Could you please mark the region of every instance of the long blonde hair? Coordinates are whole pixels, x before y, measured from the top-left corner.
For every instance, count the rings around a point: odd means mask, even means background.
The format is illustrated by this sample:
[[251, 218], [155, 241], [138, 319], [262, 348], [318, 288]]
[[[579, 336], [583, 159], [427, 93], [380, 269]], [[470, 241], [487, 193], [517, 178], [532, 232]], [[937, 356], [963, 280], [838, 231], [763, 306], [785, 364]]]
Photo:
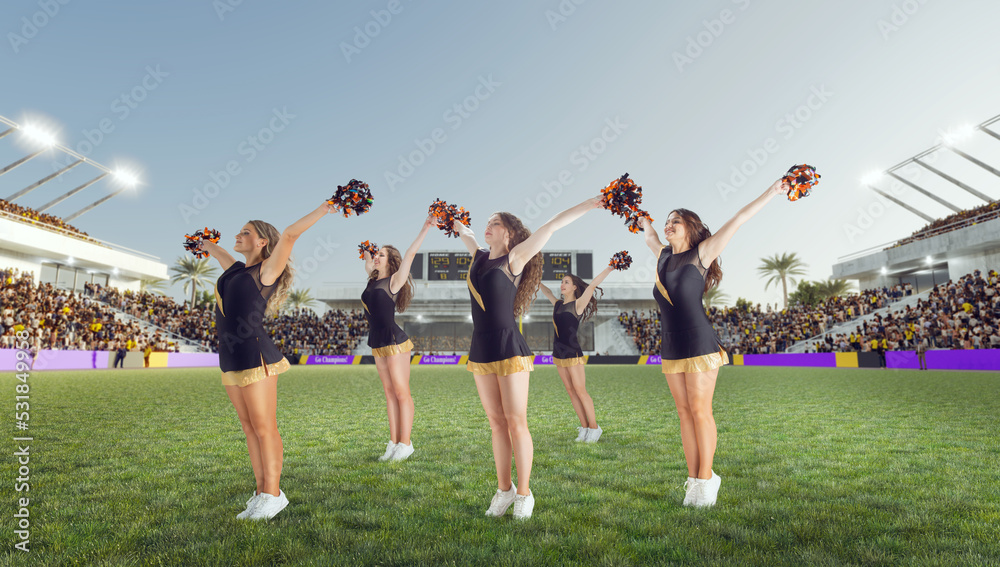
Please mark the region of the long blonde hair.
[[[284, 304], [291, 289], [294, 277], [294, 270], [290, 256], [285, 267], [276, 282], [276, 288], [268, 300], [265, 315], [274, 315], [278, 313]], [[281, 235], [274, 226], [264, 221], [258, 220], [249, 221], [260, 237], [267, 240], [267, 244], [262, 248], [261, 253], [263, 259], [270, 257]]]
[[[525, 265], [521, 275], [521, 280], [518, 286], [514, 302], [514, 316], [518, 317], [526, 313], [537, 296], [539, 283], [542, 277], [543, 263], [541, 253], [536, 253]], [[508, 251], [531, 236], [531, 231], [523, 225], [519, 218], [508, 212], [494, 212], [509, 233]]]
[[[410, 303], [414, 294], [414, 285], [411, 274], [407, 274], [407, 279], [404, 285], [399, 291], [396, 297], [395, 303], [397, 312], [401, 313], [405, 311]], [[402, 258], [398, 249], [390, 245], [383, 245], [382, 249], [387, 251], [386, 258], [388, 277], [392, 277], [399, 269], [402, 262]], [[379, 279], [380, 275], [378, 269], [373, 269], [369, 279]]]

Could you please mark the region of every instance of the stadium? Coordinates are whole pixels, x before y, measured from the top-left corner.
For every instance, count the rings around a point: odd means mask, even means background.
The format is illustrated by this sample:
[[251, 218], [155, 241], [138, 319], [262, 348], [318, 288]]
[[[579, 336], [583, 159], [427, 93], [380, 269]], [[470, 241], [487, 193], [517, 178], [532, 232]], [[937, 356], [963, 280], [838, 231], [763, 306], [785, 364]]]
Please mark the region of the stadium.
[[[604, 431], [598, 442], [578, 443], [572, 388], [554, 358], [559, 333], [552, 305], [540, 292], [516, 321], [533, 361], [528, 409], [538, 502], [529, 520], [483, 517], [497, 484], [490, 452], [492, 415], [468, 369], [479, 291], [468, 281], [473, 256], [438, 223], [408, 268], [413, 298], [394, 318], [413, 346], [407, 355], [414, 410], [412, 458], [382, 463], [389, 398], [380, 346], [368, 346], [373, 320], [356, 243], [371, 237], [407, 245], [427, 203], [438, 195], [482, 208], [504, 200], [528, 203], [524, 224], [536, 229], [610, 170], [617, 177], [628, 157], [681, 170], [701, 163], [687, 153], [615, 148], [643, 129], [638, 110], [609, 139], [581, 129], [583, 145], [569, 145], [567, 170], [542, 165], [533, 189], [479, 190], [510, 167], [506, 140], [479, 152], [465, 136], [486, 123], [513, 140], [513, 115], [489, 116], [502, 103], [527, 113], [528, 99], [509, 101], [514, 79], [479, 73], [478, 88], [446, 99], [444, 121], [415, 120], [410, 140], [379, 150], [409, 168], [365, 169], [375, 200], [369, 213], [325, 219], [294, 239], [296, 275], [280, 310], [265, 317], [262, 325], [289, 369], [280, 375], [276, 407], [288, 508], [257, 523], [234, 519], [254, 487], [244, 415], [233, 411], [219, 337], [223, 273], [213, 257], [174, 229], [227, 228], [217, 246], [228, 249], [247, 202], [273, 218], [298, 218], [299, 189], [283, 188], [261, 200], [257, 184], [331, 185], [326, 169], [358, 158], [344, 147], [371, 148], [364, 122], [393, 107], [379, 89], [352, 95], [384, 104], [364, 118], [347, 113], [333, 126], [272, 95], [264, 123], [191, 111], [215, 96], [199, 82], [197, 98], [171, 91], [187, 72], [216, 73], [195, 64], [200, 53], [115, 97], [110, 118], [47, 110], [37, 101], [0, 109], [0, 360], [12, 434], [5, 466], [4, 565], [996, 565], [1000, 555], [998, 445], [994, 436], [1000, 364], [1000, 115], [937, 134], [934, 145], [909, 144], [916, 131], [929, 140], [939, 124], [911, 115], [903, 133], [838, 155], [806, 200], [782, 204], [808, 220], [789, 220], [783, 240], [764, 240], [776, 219], [751, 221], [727, 251], [726, 289], [706, 292], [701, 306], [726, 356], [711, 400], [719, 432], [714, 468], [725, 480], [714, 507], [682, 507], [686, 469], [678, 403], [664, 381], [659, 269], [637, 237], [621, 226], [605, 228], [610, 213], [541, 248], [541, 283], [556, 294], [565, 275], [595, 280], [622, 235], [637, 262], [600, 283], [596, 312], [577, 329], [587, 387]], [[356, 14], [352, 41], [341, 44], [347, 76], [398, 86], [413, 96], [428, 82], [391, 65], [380, 50], [414, 45], [394, 43], [420, 7], [391, 2]], [[706, 93], [718, 51], [750, 41], [739, 37], [746, 7], [736, 2], [721, 13], [695, 17], [682, 74]], [[617, 9], [564, 1], [543, 14], [544, 32], [596, 31]], [[807, 116], [774, 114], [791, 144], [832, 156], [808, 129], [830, 135], [822, 103]], [[28, 17], [17, 50], [44, 45], [71, 6]], [[212, 7], [224, 30], [197, 31], [216, 49], [255, 8], [230, 2]], [[908, 31], [928, 38], [940, 24], [904, 7], [908, 29], [893, 12], [879, 33], [902, 43]], [[170, 115], [182, 137], [135, 134], [147, 105], [193, 113]], [[743, 206], [711, 194], [712, 179], [696, 204], [713, 230]], [[174, 146], [200, 146], [203, 125], [228, 132], [216, 151], [193, 160]], [[309, 131], [353, 132], [336, 157], [319, 151]], [[648, 184], [658, 231], [667, 216], [667, 200]], [[872, 158], [898, 164], [853, 180], [845, 169], [865, 169]], [[739, 155], [773, 130], [768, 123], [725, 155]], [[358, 70], [370, 58], [396, 73], [377, 79]], [[517, 149], [522, 161], [553, 141], [542, 135]], [[76, 144], [58, 134], [62, 120], [85, 134]], [[247, 84], [295, 82], [292, 74], [247, 80]], [[239, 89], [206, 107], [238, 106]], [[437, 178], [452, 176], [463, 191], [448, 193]], [[766, 137], [765, 152], [785, 151], [786, 142]], [[543, 82], [526, 90], [534, 97], [555, 86]], [[609, 81], [618, 70], [592, 62]], [[504, 24], [477, 22], [478, 33]], [[701, 170], [677, 183], [705, 180]], [[468, 66], [459, 53], [444, 61]], [[809, 222], [830, 234], [808, 234]], [[269, 10], [254, 26], [279, 16]]]

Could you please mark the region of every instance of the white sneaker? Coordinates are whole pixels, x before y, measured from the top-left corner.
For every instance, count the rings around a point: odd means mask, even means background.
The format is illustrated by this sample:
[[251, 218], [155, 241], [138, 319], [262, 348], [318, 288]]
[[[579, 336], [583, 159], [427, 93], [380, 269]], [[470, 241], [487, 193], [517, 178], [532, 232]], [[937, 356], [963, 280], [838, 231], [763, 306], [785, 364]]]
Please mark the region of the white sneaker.
[[577, 442], [584, 442], [590, 430], [581, 426], [578, 426], [578, 433], [579, 431], [578, 437], [574, 440]]
[[289, 502], [283, 491], [279, 491], [279, 496], [274, 496], [268, 493], [264, 492], [260, 494], [256, 505], [247, 518], [253, 520], [268, 520], [272, 518], [285, 508]]
[[688, 476], [683, 486], [685, 489], [685, 497], [682, 503], [683, 506], [693, 506], [696, 500], [695, 495], [695, 484], [696, 478]]
[[515, 495], [514, 503], [513, 518], [520, 520], [527, 519], [531, 517], [535, 501], [533, 494], [529, 491], [529, 495]]
[[398, 444], [390, 441], [386, 446], [386, 451], [382, 456], [377, 459], [383, 462], [388, 460], [392, 457], [395, 450]]
[[711, 479], [695, 479], [699, 490], [696, 494], [696, 500], [693, 506], [698, 507], [710, 507], [716, 505], [718, 492], [721, 485], [721, 477], [715, 473], [713, 469]]
[[589, 443], [593, 443], [597, 442], [600, 438], [603, 432], [602, 428], [599, 426], [595, 429], [588, 429], [588, 433], [585, 442]]
[[506, 491], [498, 489], [492, 500], [490, 505], [485, 515], [488, 516], [498, 517], [504, 515], [509, 507], [514, 503], [516, 495], [516, 486], [512, 483], [511, 488]]
[[411, 444], [407, 445], [400, 443], [396, 443], [396, 449], [391, 458], [392, 461], [401, 461], [405, 460], [414, 453], [414, 448], [411, 440]]
[[253, 496], [247, 501], [245, 510], [236, 516], [237, 519], [244, 519], [248, 517], [254, 507], [256, 503], [259, 498], [260, 494], [255, 492]]

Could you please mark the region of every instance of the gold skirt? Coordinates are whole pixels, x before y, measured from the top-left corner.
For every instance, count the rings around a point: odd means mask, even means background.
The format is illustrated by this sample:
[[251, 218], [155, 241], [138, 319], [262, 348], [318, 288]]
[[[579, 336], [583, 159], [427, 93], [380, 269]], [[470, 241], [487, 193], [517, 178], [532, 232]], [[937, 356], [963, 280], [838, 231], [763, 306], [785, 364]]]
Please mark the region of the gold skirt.
[[719, 352], [682, 359], [668, 360], [662, 359], [662, 372], [665, 374], [705, 372], [718, 368], [729, 363], [729, 358], [727, 352], [720, 349]]
[[221, 381], [224, 386], [234, 386], [245, 387], [262, 380], [272, 375], [276, 375], [284, 372], [290, 369], [290, 365], [287, 360], [283, 357], [280, 361], [254, 368], [238, 371], [231, 371], [222, 373]]
[[504, 360], [485, 363], [472, 362], [472, 361], [467, 362], [467, 370], [477, 375], [484, 375], [495, 374], [498, 376], [505, 376], [519, 372], [529, 372], [533, 370], [533, 356], [516, 356]]
[[578, 365], [585, 365], [585, 357], [576, 357], [565, 359], [553, 358], [553, 362], [556, 367], [570, 367]]
[[383, 347], [373, 348], [372, 350], [373, 356], [380, 357], [386, 357], [407, 352], [411, 352], [413, 349], [413, 345], [410, 339], [407, 339], [404, 343], [397, 345], [391, 345]]

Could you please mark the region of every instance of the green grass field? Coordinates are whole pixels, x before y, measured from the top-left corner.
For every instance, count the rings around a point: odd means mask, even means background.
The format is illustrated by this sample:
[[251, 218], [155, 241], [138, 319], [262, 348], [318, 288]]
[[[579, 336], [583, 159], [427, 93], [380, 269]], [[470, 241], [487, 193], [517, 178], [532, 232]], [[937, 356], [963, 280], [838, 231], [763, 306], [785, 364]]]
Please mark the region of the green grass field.
[[[295, 367], [280, 379], [278, 419], [286, 450], [282, 485], [292, 504], [271, 522], [248, 523], [235, 520], [254, 485], [241, 430], [214, 369], [36, 373], [31, 376], [31, 553], [14, 551], [15, 475], [14, 443], [8, 437], [3, 486], [4, 565], [1000, 565], [1000, 378], [996, 374], [838, 369], [819, 370], [730, 367], [722, 369], [714, 403], [720, 438], [715, 469], [724, 479], [715, 509], [695, 510], [680, 506], [686, 474], [673, 404], [658, 367], [592, 366], [586, 372], [605, 436], [595, 445], [573, 443], [578, 423], [554, 368], [533, 372], [528, 417], [536, 448], [532, 488], [537, 500], [532, 520], [488, 519], [483, 514], [496, 487], [487, 423], [470, 374], [461, 368], [414, 367], [411, 382], [417, 408], [413, 437], [417, 452], [407, 463], [377, 463], [387, 437], [383, 398], [374, 365], [335, 368]], [[15, 381], [9, 373], [0, 380], [12, 411]], [[13, 412], [4, 410], [14, 437]]]

